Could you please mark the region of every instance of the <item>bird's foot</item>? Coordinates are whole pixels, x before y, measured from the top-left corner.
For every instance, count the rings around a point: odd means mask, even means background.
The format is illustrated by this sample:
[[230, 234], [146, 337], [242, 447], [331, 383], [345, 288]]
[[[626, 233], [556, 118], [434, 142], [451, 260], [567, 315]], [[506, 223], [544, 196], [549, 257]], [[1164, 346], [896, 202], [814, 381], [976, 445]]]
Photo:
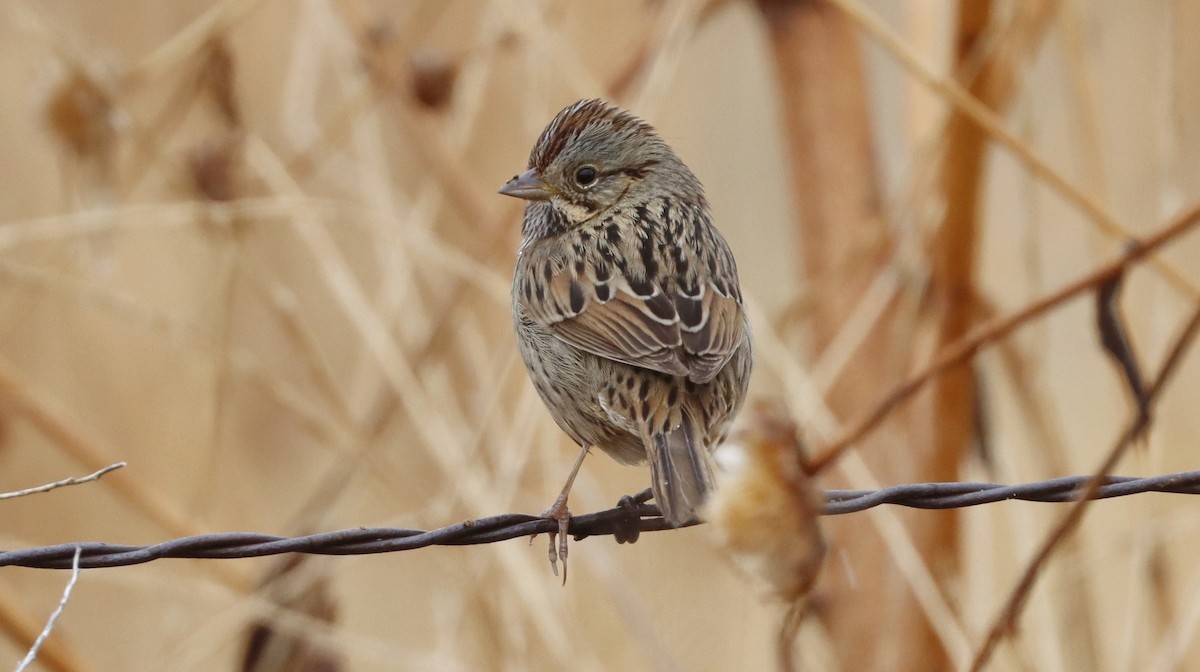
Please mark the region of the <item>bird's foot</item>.
[[558, 577], [558, 562], [561, 558], [563, 569], [563, 582], [565, 586], [567, 574], [568, 545], [569, 537], [568, 532], [569, 522], [571, 515], [567, 503], [567, 498], [565, 494], [559, 496], [551, 506], [541, 513], [541, 517], [557, 521], [558, 527], [556, 531], [549, 532], [549, 543], [548, 556], [554, 575]]
[[634, 543], [640, 538], [640, 523], [639, 502], [634, 496], [626, 495], [621, 497], [617, 506], [625, 515], [618, 522], [614, 532], [614, 538], [619, 544]]

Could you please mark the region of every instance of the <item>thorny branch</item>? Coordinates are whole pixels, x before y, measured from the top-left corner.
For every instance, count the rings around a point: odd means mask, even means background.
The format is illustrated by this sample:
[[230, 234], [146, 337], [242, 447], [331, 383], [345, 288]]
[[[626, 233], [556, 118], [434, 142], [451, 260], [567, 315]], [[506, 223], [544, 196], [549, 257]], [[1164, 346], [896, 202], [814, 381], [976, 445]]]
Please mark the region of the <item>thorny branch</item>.
[[[290, 538], [256, 533], [227, 533], [191, 536], [149, 546], [116, 545], [98, 542], [76, 543], [0, 552], [0, 565], [56, 569], [70, 568], [76, 548], [81, 549], [80, 567], [89, 568], [134, 565], [165, 558], [224, 559], [258, 557], [293, 552], [327, 555], [365, 555], [418, 549], [430, 546], [453, 546], [485, 544], [557, 530], [557, 521], [526, 514], [505, 514], [462, 522], [430, 531], [395, 528], [357, 528]], [[886, 504], [923, 509], [961, 508], [1009, 500], [1040, 502], [1072, 502], [1083, 496], [1100, 499], [1150, 492], [1200, 495], [1200, 470], [1153, 477], [1108, 477], [1092, 490], [1093, 476], [1068, 477], [1020, 485], [956, 482], [905, 484], [878, 490], [826, 490], [825, 516], [847, 514]], [[649, 490], [623, 499], [616, 508], [571, 518], [570, 529], [576, 540], [591, 536], [613, 536], [620, 542], [634, 542], [640, 533], [670, 529], [656, 506], [647, 503], [651, 496]]]

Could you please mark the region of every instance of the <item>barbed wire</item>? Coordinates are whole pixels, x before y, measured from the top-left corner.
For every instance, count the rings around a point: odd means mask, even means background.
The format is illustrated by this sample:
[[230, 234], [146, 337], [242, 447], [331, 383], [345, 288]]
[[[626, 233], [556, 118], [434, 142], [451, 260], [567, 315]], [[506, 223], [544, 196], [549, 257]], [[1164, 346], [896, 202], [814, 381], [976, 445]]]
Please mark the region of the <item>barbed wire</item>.
[[[81, 542], [0, 552], [0, 565], [53, 569], [71, 569], [79, 552], [78, 568], [95, 568], [133, 565], [166, 558], [213, 559], [251, 558], [288, 553], [331, 555], [361, 555], [395, 552], [434, 546], [454, 546], [484, 544], [556, 531], [558, 522], [528, 514], [507, 514], [475, 519], [432, 530], [393, 528], [357, 528], [293, 537], [251, 533], [222, 533], [192, 536], [147, 546], [118, 545], [101, 542]], [[922, 509], [953, 509], [1011, 500], [1038, 502], [1071, 502], [1084, 493], [1091, 476], [1074, 476], [1016, 485], [962, 482], [904, 484], [876, 490], [827, 490], [823, 515], [844, 515], [886, 504]], [[577, 541], [590, 536], [614, 536], [619, 543], [633, 543], [641, 533], [669, 529], [657, 506], [650, 504], [650, 490], [624, 497], [615, 508], [570, 518], [570, 532]], [[1108, 477], [1094, 493], [1094, 500], [1145, 493], [1200, 494], [1200, 470], [1150, 477]]]

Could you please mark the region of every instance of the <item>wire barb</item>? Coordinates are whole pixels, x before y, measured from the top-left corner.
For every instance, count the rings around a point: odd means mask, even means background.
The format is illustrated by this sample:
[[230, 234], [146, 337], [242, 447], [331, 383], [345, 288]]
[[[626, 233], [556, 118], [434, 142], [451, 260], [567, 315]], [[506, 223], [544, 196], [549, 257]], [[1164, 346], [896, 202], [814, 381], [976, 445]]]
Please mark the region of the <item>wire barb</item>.
[[[254, 533], [221, 533], [181, 538], [149, 546], [118, 545], [99, 542], [73, 543], [0, 552], [0, 565], [53, 569], [72, 569], [79, 548], [78, 568], [92, 568], [134, 565], [165, 558], [216, 559], [252, 558], [293, 552], [324, 555], [361, 555], [395, 552], [434, 546], [456, 546], [492, 543], [556, 530], [557, 521], [530, 514], [504, 514], [485, 518], [473, 519], [429, 531], [398, 528], [356, 528], [295, 537], [286, 537]], [[904, 484], [878, 490], [827, 490], [824, 515], [844, 515], [886, 504], [922, 509], [953, 509], [1011, 500], [1038, 502], [1071, 502], [1086, 494], [1090, 476], [1075, 476], [1017, 485], [959, 482]], [[607, 510], [570, 518], [570, 531], [576, 541], [591, 536], [616, 536], [627, 540], [635, 528], [638, 533], [671, 529], [656, 506], [648, 503], [651, 491], [646, 490]], [[1200, 495], [1200, 470], [1150, 477], [1109, 476], [1091, 497], [1098, 500], [1147, 492]]]

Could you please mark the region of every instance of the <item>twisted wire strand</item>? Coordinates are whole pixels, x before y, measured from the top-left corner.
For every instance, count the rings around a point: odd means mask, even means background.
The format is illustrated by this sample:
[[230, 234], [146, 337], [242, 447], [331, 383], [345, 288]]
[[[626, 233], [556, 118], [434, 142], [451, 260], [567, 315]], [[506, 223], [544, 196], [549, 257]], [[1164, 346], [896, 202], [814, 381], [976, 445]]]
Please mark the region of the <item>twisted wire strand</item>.
[[[71, 569], [79, 548], [79, 568], [92, 568], [134, 565], [165, 558], [218, 559], [252, 558], [293, 552], [326, 555], [363, 555], [411, 550], [431, 546], [453, 546], [483, 544], [555, 531], [558, 522], [527, 514], [505, 514], [462, 522], [429, 531], [397, 528], [357, 528], [293, 537], [237, 532], [192, 536], [147, 546], [119, 545], [100, 542], [81, 542], [0, 552], [0, 565], [53, 569]], [[886, 504], [922, 509], [953, 509], [1011, 500], [1038, 502], [1070, 502], [1083, 493], [1092, 476], [1074, 476], [1018, 485], [960, 482], [906, 484], [875, 490], [825, 490], [824, 515], [844, 515]], [[636, 541], [639, 533], [669, 529], [647, 491], [623, 498], [616, 508], [570, 518], [571, 535], [578, 540], [590, 536], [613, 536], [621, 543]], [[1145, 493], [1200, 494], [1200, 470], [1150, 477], [1107, 477], [1093, 497], [1101, 499]]]

